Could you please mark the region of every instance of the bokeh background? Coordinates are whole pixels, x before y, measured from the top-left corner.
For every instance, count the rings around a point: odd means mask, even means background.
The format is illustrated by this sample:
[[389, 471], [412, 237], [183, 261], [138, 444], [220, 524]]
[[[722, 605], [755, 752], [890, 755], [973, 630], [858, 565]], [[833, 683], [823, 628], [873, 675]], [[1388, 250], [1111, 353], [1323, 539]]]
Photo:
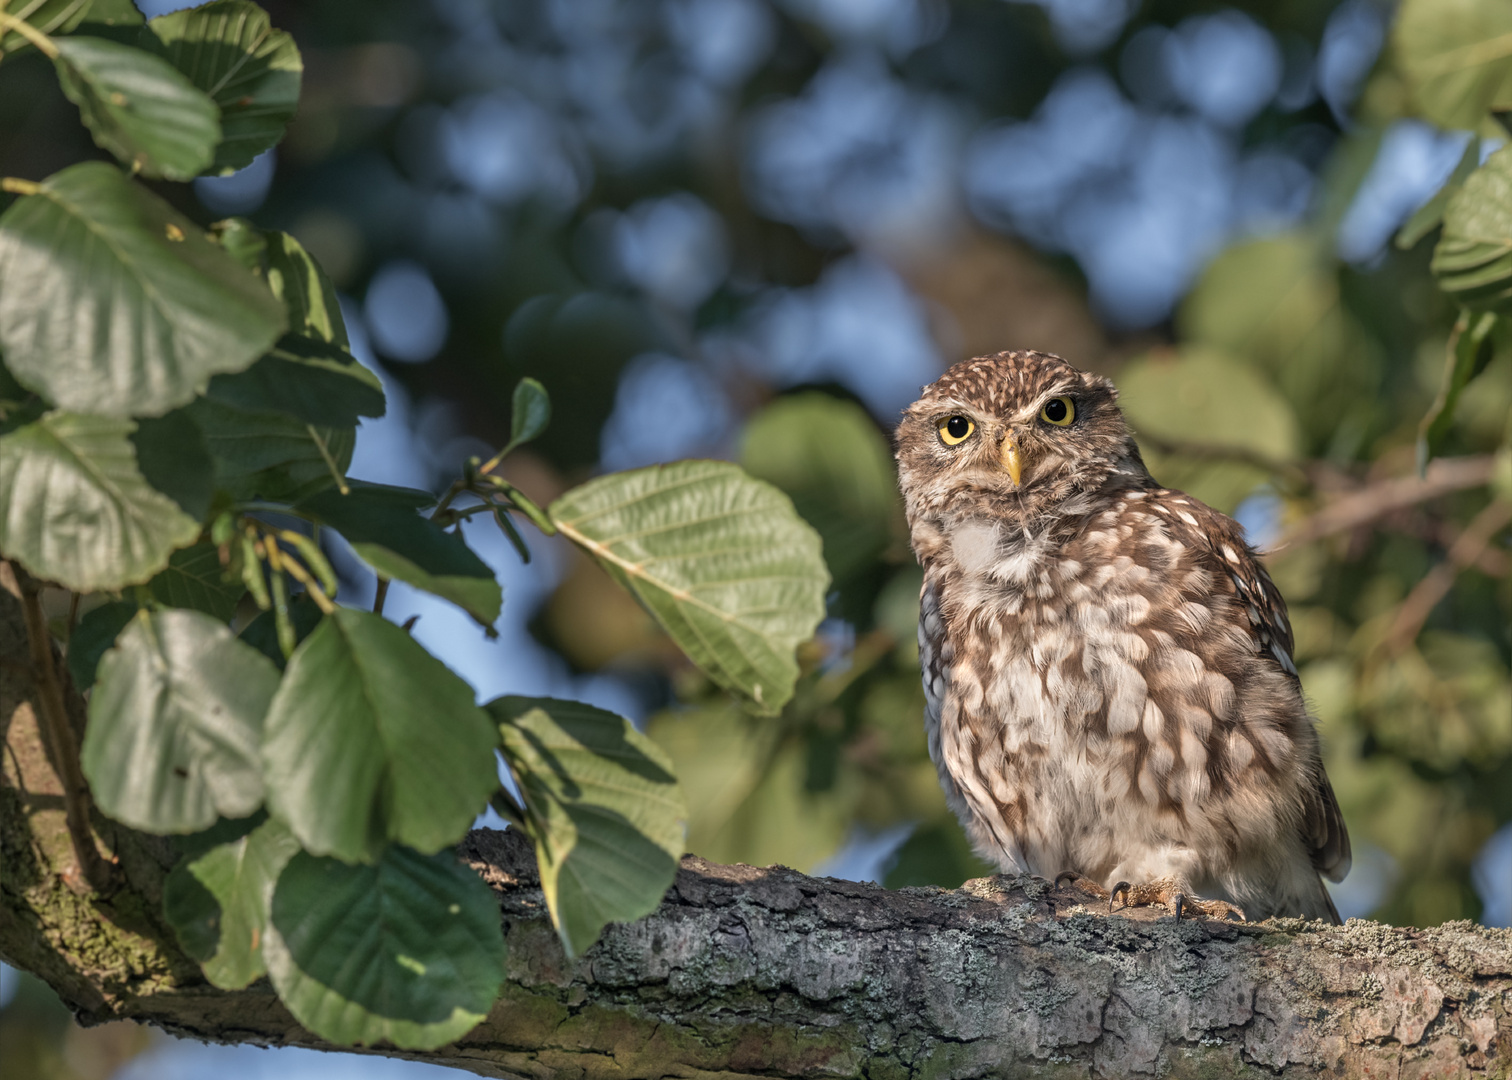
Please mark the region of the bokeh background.
[[[692, 804], [689, 848], [701, 855], [899, 884], [951, 885], [983, 873], [946, 810], [924, 747], [914, 631], [919, 583], [895, 494], [888, 438], [900, 408], [951, 362], [1004, 348], [1041, 348], [1115, 377], [1156, 476], [1238, 516], [1290, 602], [1304, 687], [1320, 720], [1327, 764], [1355, 842], [1354, 872], [1334, 893], [1342, 913], [1422, 926], [1460, 918], [1512, 924], [1512, 608], [1506, 516], [1482, 481], [1391, 503], [1392, 482], [1413, 475], [1416, 428], [1438, 390], [1454, 310], [1427, 273], [1433, 235], [1403, 251], [1392, 235], [1466, 154], [1499, 144], [1393, 115], [1388, 6], [1364, 0], [959, 0], [266, 0], [276, 26], [293, 32], [305, 55], [304, 100], [286, 141], [238, 175], [160, 189], [202, 223], [238, 213], [297, 235], [339, 287], [355, 348], [389, 389], [389, 415], [360, 430], [354, 475], [433, 489], [506, 437], [511, 387], [526, 374], [548, 386], [556, 416], [544, 438], [508, 461], [510, 478], [539, 501], [594, 473], [698, 455], [731, 458], [782, 487], [821, 533], [837, 586], [794, 701], [777, 721], [746, 718], [681, 659], [641, 610], [586, 559], [537, 535], [528, 567], [481, 527], [467, 535], [505, 582], [506, 610], [491, 641], [460, 613], [396, 583], [386, 608], [487, 697], [506, 692], [579, 697], [632, 716], [671, 752]], [[0, 965], [0, 1066], [8, 1078], [417, 1077], [450, 1071], [356, 1056], [198, 1046], [125, 1025], [79, 1031], [46, 988]], [[0, 64], [0, 173], [35, 179], [96, 151], [35, 54]], [[1447, 451], [1470, 476], [1508, 441], [1512, 343], [1504, 342], [1462, 403]], [[347, 556], [343, 599], [362, 603], [373, 585]], [[182, 4], [137, 0], [149, 16]]]

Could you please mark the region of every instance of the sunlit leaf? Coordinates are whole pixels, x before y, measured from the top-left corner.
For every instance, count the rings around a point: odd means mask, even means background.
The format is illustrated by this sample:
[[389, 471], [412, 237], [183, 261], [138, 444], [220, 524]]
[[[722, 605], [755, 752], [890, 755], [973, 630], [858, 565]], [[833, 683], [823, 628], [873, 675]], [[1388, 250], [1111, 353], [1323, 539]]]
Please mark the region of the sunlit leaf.
[[263, 749], [270, 812], [289, 825], [307, 851], [354, 861], [373, 861], [391, 840], [430, 854], [459, 840], [498, 784], [493, 749], [498, 737], [487, 715], [476, 706], [471, 688], [397, 626], [367, 612], [342, 607], [326, 617], [292, 655], [266, 721]]
[[825, 394], [811, 393], [779, 399], [756, 415], [747, 426], [741, 446], [741, 464], [754, 477], [771, 483], [792, 497], [796, 510], [823, 538], [825, 561], [837, 581], [844, 582], [874, 566], [881, 551], [901, 536], [902, 515], [892, 457], [885, 439], [863, 407]]
[[544, 388], [537, 380], [528, 377], [520, 380], [513, 391], [512, 400], [512, 419], [510, 440], [505, 449], [505, 453], [539, 436], [548, 426], [551, 415], [550, 399]]
[[1468, 176], [1459, 190], [1449, 198], [1444, 214], [1442, 235], [1434, 250], [1431, 266], [1442, 288], [1464, 306], [1512, 312], [1512, 148], [1504, 148], [1491, 155], [1483, 165]]
[[218, 107], [171, 64], [148, 51], [101, 38], [83, 36], [57, 39], [55, 65], [64, 94], [76, 104], [96, 143], [145, 176], [189, 181], [210, 165], [221, 136]]
[[200, 962], [208, 980], [217, 987], [230, 990], [243, 988], [266, 972], [260, 946], [266, 934], [274, 888], [285, 866], [300, 850], [298, 842], [280, 822], [268, 819], [248, 834], [182, 860], [164, 881], [164, 911], [186, 951]]
[[667, 755], [622, 717], [581, 703], [543, 698], [502, 697], [485, 707], [499, 723], [503, 753], [521, 787], [528, 819], [525, 826], [535, 844], [545, 898], [569, 957], [585, 952], [608, 922], [634, 921], [655, 909], [672, 883], [684, 845], [686, 810]]
[[332, 344], [344, 351], [349, 350], [349, 341], [334, 287], [318, 263], [294, 237], [285, 232], [267, 231], [264, 235], [267, 280], [271, 289], [285, 303], [291, 332]]
[[62, 408], [113, 416], [159, 415], [194, 398], [216, 373], [243, 370], [269, 349], [285, 327], [283, 308], [267, 287], [163, 200], [103, 162], [84, 162], [44, 180], [38, 193], [17, 199], [0, 218], [0, 347], [15, 378]]
[[719, 685], [737, 694], [763, 713], [776, 713], [791, 695], [798, 672], [794, 651], [823, 618], [829, 581], [818, 535], [798, 517], [788, 496], [725, 462], [689, 461], [600, 477], [568, 492], [551, 505], [550, 516], [562, 533], [589, 552], [647, 607], [683, 650]]
[[492, 626], [501, 612], [502, 592], [492, 569], [455, 534], [448, 533], [416, 512], [412, 492], [368, 485], [353, 487], [348, 496], [329, 489], [299, 502], [298, 509], [337, 530], [379, 575], [400, 580], [458, 604], [484, 626]]
[[223, 137], [214, 157], [214, 170], [227, 173], [246, 166], [260, 153], [280, 141], [297, 108], [302, 76], [302, 59], [290, 34], [272, 28], [266, 11], [249, 0], [216, 0], [208, 4], [155, 17], [147, 26], [162, 43], [167, 59], [220, 107]]
[[130, 438], [134, 422], [54, 411], [0, 439], [0, 552], [19, 561], [35, 575], [80, 592], [117, 588], [149, 579], [167, 564], [172, 551], [194, 541], [200, 527], [168, 497], [150, 486], [139, 471]]
[[484, 1019], [503, 985], [505, 953], [497, 900], [489, 887], [449, 851], [426, 857], [400, 846], [389, 846], [374, 865], [354, 866], [300, 852], [282, 871], [273, 897], [271, 925], [262, 950], [274, 988], [297, 1020], [309, 1030], [339, 1045], [370, 1045], [386, 1040], [401, 1049], [430, 1050], [458, 1039]]
[[165, 605], [202, 611], [223, 622], [230, 621], [245, 590], [240, 581], [227, 582], [216, 544], [201, 542], [174, 552], [167, 567], [149, 582], [149, 588], [154, 598]]
[[1391, 33], [1391, 47], [1413, 111], [1443, 128], [1474, 130], [1488, 124], [1491, 110], [1512, 107], [1512, 51], [1505, 43], [1512, 38], [1512, 8], [1495, 0], [1402, 0]]
[[220, 816], [235, 818], [251, 814], [262, 802], [263, 786], [259, 747], [263, 720], [278, 683], [277, 669], [255, 650], [237, 639], [226, 625], [204, 613], [179, 609], [138, 614], [102, 659], [89, 707], [89, 721], [80, 756], [96, 802], [105, 813], [131, 827], [159, 833], [188, 833], [209, 827]]

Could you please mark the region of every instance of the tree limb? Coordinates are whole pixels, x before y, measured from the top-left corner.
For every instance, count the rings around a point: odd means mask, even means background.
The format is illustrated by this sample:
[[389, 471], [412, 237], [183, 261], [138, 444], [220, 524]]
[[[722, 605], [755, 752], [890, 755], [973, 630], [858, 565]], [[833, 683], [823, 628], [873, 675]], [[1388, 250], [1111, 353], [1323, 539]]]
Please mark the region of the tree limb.
[[[810, 878], [783, 868], [720, 867], [689, 856], [658, 912], [635, 924], [614, 926], [578, 961], [567, 962], [546, 914], [530, 844], [515, 832], [470, 833], [458, 851], [497, 892], [509, 949], [506, 991], [483, 1024], [456, 1043], [430, 1054], [375, 1050], [501, 1077], [901, 1077], [1201, 1075], [1512, 1076], [1512, 932], [1457, 923], [1421, 932], [1357, 921], [1339, 929], [1285, 920], [1258, 925], [1172, 920], [1162, 910], [1088, 911], [1080, 893], [1036, 879], [984, 878], [954, 891], [881, 887]], [[162, 880], [173, 858], [167, 844], [93, 817], [94, 831], [119, 862], [122, 886], [108, 896], [81, 897], [65, 886], [63, 873], [73, 860], [62, 795], [38, 725], [34, 681], [0, 666], [0, 957], [47, 980], [86, 1024], [123, 1017], [209, 1041], [330, 1048], [294, 1022], [264, 979], [236, 993], [214, 989], [182, 953], [160, 915]], [[28, 649], [18, 595], [0, 589], [0, 657]]]

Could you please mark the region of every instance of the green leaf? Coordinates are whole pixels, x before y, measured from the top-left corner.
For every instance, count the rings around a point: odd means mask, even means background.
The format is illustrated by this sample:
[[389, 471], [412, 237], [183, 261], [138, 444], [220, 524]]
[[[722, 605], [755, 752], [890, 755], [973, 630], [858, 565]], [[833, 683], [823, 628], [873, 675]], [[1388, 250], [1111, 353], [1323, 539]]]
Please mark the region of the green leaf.
[[1441, 387], [1435, 401], [1420, 423], [1417, 450], [1419, 472], [1424, 471], [1432, 458], [1441, 454], [1448, 435], [1453, 426], [1456, 407], [1464, 388], [1488, 364], [1494, 353], [1491, 336], [1499, 317], [1489, 312], [1475, 314], [1463, 311], [1451, 335]]
[[341, 474], [349, 466], [356, 439], [354, 427], [321, 428], [295, 418], [274, 413], [244, 411], [204, 397], [193, 402], [187, 409], [204, 434], [215, 464], [216, 487], [235, 500], [292, 501], [337, 484], [338, 480], [321, 449], [322, 441]]
[[294, 237], [285, 232], [269, 231], [264, 233], [267, 280], [271, 289], [286, 304], [291, 332], [335, 345], [345, 353], [349, 351], [349, 341], [334, 287], [317, 262]]
[[138, 611], [137, 604], [126, 602], [111, 602], [95, 607], [81, 616], [68, 640], [66, 657], [69, 675], [75, 689], [81, 693], [90, 689], [95, 683], [98, 664], [105, 653], [114, 643], [119, 634], [131, 621]]
[[1413, 112], [1446, 129], [1483, 129], [1489, 125], [1491, 110], [1512, 107], [1512, 7], [1495, 0], [1403, 0], [1391, 32], [1391, 46]]
[[[25, 21], [44, 34], [65, 34], [76, 28], [88, 15], [92, 6], [90, 0], [13, 0], [5, 9], [5, 13]], [[0, 32], [0, 49], [5, 53], [12, 53], [31, 47], [31, 43], [19, 33], [8, 30]]]
[[117, 28], [139, 27], [145, 24], [145, 18], [130, 0], [92, 0], [77, 29], [91, 33], [96, 28], [112, 29]]
[[1419, 208], [1397, 233], [1394, 243], [1400, 250], [1409, 250], [1441, 224], [1450, 197], [1462, 187], [1465, 180], [1480, 164], [1480, 140], [1472, 137], [1467, 143], [1464, 153], [1449, 178], [1430, 199]]
[[374, 866], [352, 866], [300, 852], [291, 859], [277, 883], [263, 952], [273, 986], [294, 1017], [310, 1031], [341, 1045], [371, 1045], [384, 1041], [406, 1050], [431, 1050], [461, 1037], [484, 1019], [503, 985], [506, 955], [497, 899], [489, 887], [449, 851], [428, 857], [391, 845]]
[[538, 437], [548, 426], [551, 415], [550, 399], [544, 387], [536, 379], [525, 377], [518, 382], [512, 395], [512, 419], [510, 440], [501, 454], [501, 458], [517, 447]]
[[213, 400], [244, 411], [287, 413], [307, 423], [330, 427], [355, 426], [361, 416], [381, 417], [385, 410], [384, 394], [377, 376], [348, 356], [334, 355], [334, 347], [312, 348], [308, 339], [291, 334], [284, 336], [275, 350], [242, 372], [213, 377], [206, 394]]
[[201, 963], [207, 979], [217, 987], [230, 990], [243, 988], [266, 972], [260, 945], [266, 935], [274, 889], [285, 866], [300, 850], [298, 843], [282, 824], [267, 819], [249, 834], [216, 846], [198, 856], [186, 857], [175, 866], [164, 882], [164, 912], [186, 951]]
[[214, 160], [214, 169], [225, 174], [248, 165], [258, 154], [279, 142], [297, 109], [302, 75], [302, 59], [290, 34], [272, 28], [266, 11], [249, 0], [217, 0], [200, 6], [159, 16], [148, 23], [149, 30], [162, 42], [167, 59], [220, 107], [223, 136]]
[[[1250, 454], [1264, 461], [1288, 462], [1296, 456], [1300, 438], [1294, 414], [1275, 389], [1252, 368], [1214, 350], [1191, 346], [1175, 352], [1161, 350], [1132, 360], [1119, 372], [1119, 402], [1128, 417], [1152, 472], [1165, 485], [1179, 488], [1227, 512], [1272, 475], [1264, 466], [1239, 460], [1224, 460], [1221, 450]], [[1195, 454], [1182, 453], [1186, 446], [1198, 448]]]
[[264, 718], [279, 682], [277, 670], [255, 650], [238, 640], [226, 625], [199, 611], [140, 612], [103, 657], [89, 705], [89, 721], [81, 751], [83, 768], [101, 811], [129, 826], [157, 833], [187, 833], [210, 827], [218, 817], [244, 817], [258, 808], [264, 796], [259, 747]]
[[601, 477], [569, 491], [550, 506], [550, 516], [562, 533], [587, 551], [641, 601], [689, 657], [715, 681], [766, 714], [776, 714], [792, 694], [798, 671], [794, 652], [823, 618], [830, 578], [822, 560], [820, 536], [798, 517], [789, 498], [772, 486], [749, 477], [733, 464], [711, 461], [687, 461]]
[[671, 759], [689, 807], [688, 849], [714, 861], [763, 866], [778, 862], [808, 872], [838, 851], [853, 827], [856, 805], [852, 790], [810, 790], [810, 746], [779, 725], [746, 715], [736, 707], [710, 707], [668, 710], [651, 717], [646, 732]]
[[1442, 235], [1434, 250], [1431, 266], [1442, 288], [1464, 307], [1512, 312], [1512, 148], [1504, 148], [1491, 155], [1484, 164], [1469, 175], [1460, 189], [1450, 196], [1444, 214]]
[[135, 428], [134, 422], [55, 411], [0, 438], [0, 552], [21, 562], [32, 574], [79, 592], [113, 589], [147, 580], [168, 564], [170, 552], [195, 540], [200, 527], [168, 497], [150, 486], [139, 471], [130, 437]]
[[145, 176], [177, 180], [191, 180], [211, 164], [221, 133], [217, 104], [190, 83], [174, 66], [148, 51], [101, 38], [83, 36], [57, 39], [54, 62], [64, 94], [76, 104], [97, 145]]
[[475, 705], [472, 689], [400, 628], [372, 614], [342, 607], [328, 616], [293, 653], [264, 728], [263, 755], [270, 811], [290, 826], [307, 851], [351, 861], [374, 861], [390, 840], [430, 853], [454, 843], [464, 834], [498, 784], [494, 748], [498, 739], [486, 714]]
[[913, 832], [888, 861], [883, 884], [889, 889], [932, 885], [955, 890], [966, 880], [991, 876], [998, 872], [997, 868], [979, 858], [973, 851], [960, 825], [954, 819], [923, 824]]
[[836, 579], [845, 582], [873, 568], [884, 549], [902, 533], [902, 513], [892, 455], [882, 434], [862, 406], [818, 392], [778, 399], [750, 420], [742, 441], [740, 460], [747, 472], [778, 487], [792, 498], [796, 510], [821, 535], [825, 562]]
[[606, 923], [632, 921], [654, 911], [672, 883], [685, 843], [687, 811], [667, 754], [620, 716], [578, 702], [512, 696], [497, 699], [484, 706], [499, 723], [503, 753], [521, 788], [527, 814], [526, 829], [535, 844], [544, 894], [568, 957], [579, 955], [595, 942]]
[[149, 582], [149, 589], [154, 598], [165, 605], [204, 612], [223, 622], [229, 623], [245, 590], [241, 581], [227, 582], [217, 546], [209, 542], [201, 542], [175, 552], [170, 558], [168, 567]]
[[344, 496], [330, 489], [299, 501], [296, 509], [339, 531], [359, 555], [381, 576], [400, 580], [456, 603], [487, 628], [498, 619], [502, 604], [502, 592], [493, 572], [457, 535], [449, 533], [416, 513], [411, 493], [372, 486], [360, 486]]
[[190, 517], [201, 520], [208, 512], [214, 489], [214, 464], [203, 434], [186, 409], [178, 409], [159, 417], [140, 418], [131, 439], [142, 475], [154, 488], [171, 498]]
[[0, 218], [0, 347], [16, 380], [63, 408], [111, 416], [160, 415], [195, 398], [217, 373], [243, 370], [270, 348], [285, 328], [282, 306], [265, 285], [164, 201], [104, 162], [84, 162], [44, 180], [38, 193], [17, 199]]

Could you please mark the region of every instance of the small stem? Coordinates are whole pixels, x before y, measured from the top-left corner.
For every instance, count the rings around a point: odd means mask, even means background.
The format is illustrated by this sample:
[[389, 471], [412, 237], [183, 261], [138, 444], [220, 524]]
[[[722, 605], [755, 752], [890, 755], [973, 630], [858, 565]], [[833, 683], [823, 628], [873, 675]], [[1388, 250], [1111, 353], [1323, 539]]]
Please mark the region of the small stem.
[[40, 183], [15, 177], [0, 178], [0, 190], [26, 196], [35, 195], [41, 188]]
[[314, 578], [296, 559], [285, 559], [283, 563], [284, 568], [289, 574], [306, 587], [307, 592], [324, 614], [330, 614], [335, 611], [335, 606]]
[[51, 39], [21, 18], [5, 13], [0, 13], [0, 30], [7, 29], [13, 30], [25, 38], [49, 59], [55, 59], [59, 54], [59, 49]]
[[51, 745], [63, 791], [66, 823], [79, 872], [84, 881], [97, 892], [110, 891], [114, 875], [110, 864], [102, 858], [96, 845], [89, 819], [91, 802], [88, 786], [81, 769], [78, 739], [69, 719], [62, 688], [54, 661], [52, 644], [40, 598], [41, 586], [14, 561], [12, 565], [21, 593], [32, 667], [44, 732]]
[[373, 614], [382, 615], [390, 583], [390, 578], [378, 576], [373, 609]]
[[350, 495], [350, 487], [330, 452], [324, 440], [313, 425], [306, 424], [307, 430], [311, 438], [315, 443], [333, 477], [336, 481], [338, 489], [343, 496]]

